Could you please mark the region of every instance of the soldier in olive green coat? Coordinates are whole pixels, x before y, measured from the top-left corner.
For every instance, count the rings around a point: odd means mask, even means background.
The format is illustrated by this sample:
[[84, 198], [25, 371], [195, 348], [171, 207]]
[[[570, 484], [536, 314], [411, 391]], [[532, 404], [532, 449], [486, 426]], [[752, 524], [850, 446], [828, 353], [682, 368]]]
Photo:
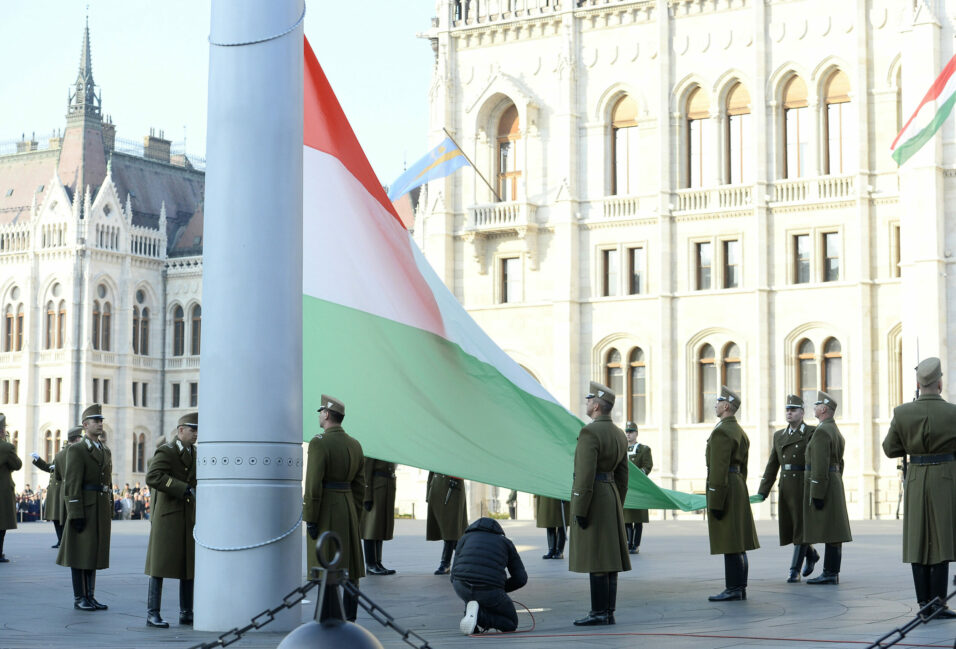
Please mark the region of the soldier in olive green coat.
[[[303, 516], [310, 538], [316, 541], [322, 532], [333, 531], [340, 537], [342, 557], [340, 565], [347, 568], [349, 581], [356, 585], [365, 574], [359, 525], [359, 514], [366, 491], [364, 472], [365, 460], [361, 444], [344, 430], [341, 425], [345, 415], [345, 406], [340, 400], [322, 394], [322, 405], [318, 410], [322, 431], [309, 442], [303, 509]], [[356, 618], [358, 599], [346, 592], [343, 601], [346, 619], [353, 622]], [[319, 564], [313, 548], [307, 555], [310, 570]]]
[[179, 579], [180, 611], [179, 625], [193, 625], [193, 599], [195, 548], [193, 533], [196, 517], [196, 443], [198, 436], [198, 413], [194, 412], [182, 416], [178, 422], [175, 439], [158, 447], [148, 465], [146, 484], [152, 489], [153, 499], [151, 503], [151, 526], [144, 574], [149, 575], [147, 603], [147, 626], [168, 628], [169, 624], [161, 618], [161, 605], [163, 578]]
[[615, 624], [616, 599], [618, 572], [631, 570], [625, 534], [622, 504], [626, 496], [628, 480], [627, 441], [624, 432], [612, 422], [610, 415], [616, 396], [607, 386], [591, 381], [587, 400], [586, 413], [593, 421], [580, 430], [575, 451], [571, 507], [573, 519], [571, 527], [569, 570], [576, 572], [588, 572], [590, 580], [591, 609], [588, 615], [574, 621], [575, 626]]
[[[638, 428], [636, 422], [628, 421], [625, 428], [628, 442], [628, 461], [648, 476], [653, 467], [653, 461], [651, 449], [645, 444], [637, 443]], [[624, 508], [624, 518], [629, 554], [639, 554], [639, 550], [643, 531], [643, 524], [649, 522], [649, 514], [647, 509], [634, 509]]]
[[16, 448], [7, 440], [6, 425], [6, 417], [0, 412], [0, 563], [10, 562], [3, 554], [3, 546], [6, 530], [11, 529], [16, 529], [16, 510], [15, 487], [11, 475], [12, 471], [19, 470], [22, 466], [22, 462], [16, 454]]
[[570, 519], [570, 502], [536, 495], [535, 500], [535, 516], [537, 528], [545, 528], [548, 542], [548, 553], [542, 556], [543, 559], [562, 559], [567, 537], [566, 529]]
[[443, 540], [443, 548], [439, 566], [433, 574], [444, 575], [449, 573], [456, 544], [468, 525], [467, 520], [466, 496], [462, 478], [429, 472], [426, 484], [427, 521], [426, 528], [426, 541]]
[[100, 404], [93, 404], [83, 412], [82, 419], [85, 435], [81, 441], [68, 447], [62, 494], [67, 506], [67, 521], [56, 563], [71, 568], [74, 592], [74, 608], [85, 611], [104, 610], [108, 607], [95, 599], [95, 572], [109, 567], [110, 540], [113, 505], [111, 484], [112, 468], [111, 452], [106, 445]]
[[844, 455], [845, 441], [833, 419], [838, 403], [828, 394], [819, 390], [814, 412], [819, 422], [806, 448], [807, 466], [805, 473], [804, 524], [804, 543], [826, 543], [823, 572], [820, 576], [807, 580], [806, 584], [838, 584], [842, 557], [842, 543], [852, 541], [842, 477], [844, 465]]
[[58, 548], [61, 542], [63, 529], [66, 519], [66, 512], [65, 503], [62, 497], [62, 484], [66, 459], [67, 448], [80, 439], [83, 431], [83, 426], [73, 426], [68, 432], [66, 445], [55, 455], [53, 464], [49, 464], [33, 452], [33, 464], [42, 470], [51, 474], [47, 490], [44, 507], [44, 520], [52, 521], [54, 525], [57, 541], [51, 548]]
[[804, 403], [801, 397], [788, 394], [786, 408], [787, 427], [775, 432], [773, 436], [773, 446], [758, 491], [761, 500], [766, 500], [781, 469], [779, 489], [778, 518], [780, 545], [794, 544], [794, 549], [787, 583], [800, 582], [800, 571], [805, 558], [807, 563], [802, 576], [810, 576], [820, 556], [812, 546], [803, 542], [803, 509], [806, 448], [815, 427], [804, 422]]
[[395, 574], [395, 570], [385, 568], [382, 563], [383, 542], [393, 538], [395, 514], [396, 482], [395, 463], [366, 457], [365, 470], [366, 489], [364, 497], [361, 523], [367, 575], [386, 575]]
[[[903, 535], [903, 562], [911, 564], [918, 604], [923, 608], [936, 597], [945, 602], [948, 585], [948, 563], [956, 559], [956, 447], [956, 406], [942, 399], [942, 374], [940, 358], [930, 357], [921, 362], [917, 368], [917, 381], [920, 393], [917, 401], [897, 406], [883, 445], [884, 453], [890, 458], [910, 456], [905, 481], [905, 509]], [[937, 617], [954, 618], [956, 614], [944, 604], [933, 604]]]
[[706, 493], [710, 547], [711, 554], [724, 554], [725, 589], [722, 593], [709, 597], [709, 601], [730, 601], [745, 600], [749, 569], [746, 551], [759, 548], [746, 482], [749, 454], [749, 439], [734, 417], [741, 404], [741, 397], [723, 385], [714, 409], [719, 420], [708, 439], [706, 449], [707, 480]]

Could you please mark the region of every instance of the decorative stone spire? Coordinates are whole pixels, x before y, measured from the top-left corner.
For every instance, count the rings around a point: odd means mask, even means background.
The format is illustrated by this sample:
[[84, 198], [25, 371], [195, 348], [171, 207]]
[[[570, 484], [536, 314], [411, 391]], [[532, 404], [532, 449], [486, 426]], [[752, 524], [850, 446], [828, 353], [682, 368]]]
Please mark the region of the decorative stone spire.
[[87, 16], [81, 48], [78, 76], [70, 93], [68, 109], [68, 116], [79, 114], [101, 118], [101, 97], [96, 94], [92, 71], [91, 54], [89, 34], [88, 18]]

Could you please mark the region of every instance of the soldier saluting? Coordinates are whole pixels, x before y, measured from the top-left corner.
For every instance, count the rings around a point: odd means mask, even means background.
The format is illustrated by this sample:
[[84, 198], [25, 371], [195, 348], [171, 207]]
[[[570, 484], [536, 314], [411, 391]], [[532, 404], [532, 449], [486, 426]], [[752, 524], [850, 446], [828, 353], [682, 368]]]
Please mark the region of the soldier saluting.
[[820, 558], [818, 553], [811, 545], [803, 543], [803, 507], [806, 449], [815, 427], [804, 422], [804, 402], [798, 395], [788, 395], [786, 406], [787, 427], [774, 432], [773, 445], [758, 491], [761, 500], [766, 500], [780, 470], [778, 518], [780, 545], [794, 544], [794, 549], [787, 583], [799, 583], [801, 566], [806, 558], [806, 566], [803, 570], [803, 576], [809, 576]]
[[920, 362], [916, 369], [920, 393], [917, 400], [895, 408], [888, 432], [882, 444], [885, 454], [890, 458], [910, 455], [904, 493], [906, 501], [903, 534], [903, 562], [911, 564], [916, 595], [921, 609], [937, 596], [943, 604], [936, 604], [938, 618], [955, 618], [956, 613], [945, 605], [948, 577], [948, 563], [956, 559], [956, 519], [953, 512], [953, 504], [956, 499], [956, 406], [942, 399], [942, 374], [940, 358], [932, 357]]

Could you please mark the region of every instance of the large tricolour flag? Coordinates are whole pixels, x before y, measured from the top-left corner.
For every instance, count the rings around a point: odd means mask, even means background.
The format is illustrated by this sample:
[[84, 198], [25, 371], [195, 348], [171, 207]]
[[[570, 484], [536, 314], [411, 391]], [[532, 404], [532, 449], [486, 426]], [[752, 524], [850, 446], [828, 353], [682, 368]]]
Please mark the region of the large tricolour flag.
[[[316, 409], [324, 392], [346, 403], [345, 429], [362, 443], [365, 455], [526, 492], [569, 500], [576, 436], [583, 424], [494, 343], [469, 316], [426, 261], [393, 208], [359, 144], [308, 42], [305, 53], [303, 346], [304, 362], [304, 439], [318, 432]], [[702, 497], [659, 489], [640, 471], [632, 470], [628, 502], [635, 506], [692, 509], [703, 507]]]
[[921, 148], [935, 134], [952, 111], [956, 98], [956, 54], [949, 61], [923, 98], [921, 102], [899, 133], [891, 146], [892, 156], [900, 166]]

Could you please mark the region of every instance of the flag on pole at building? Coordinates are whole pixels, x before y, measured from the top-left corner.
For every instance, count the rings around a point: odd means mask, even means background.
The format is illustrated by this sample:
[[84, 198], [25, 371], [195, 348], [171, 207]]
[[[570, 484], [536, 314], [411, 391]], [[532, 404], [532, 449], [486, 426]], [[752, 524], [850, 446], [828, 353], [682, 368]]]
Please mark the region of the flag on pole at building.
[[[574, 448], [582, 423], [482, 331], [426, 262], [379, 183], [307, 41], [305, 45], [303, 236], [303, 332], [304, 440], [318, 432], [317, 411], [322, 393], [341, 399], [346, 405], [345, 429], [360, 442], [368, 456], [503, 487], [568, 500], [570, 496]], [[697, 509], [704, 507], [703, 497], [660, 489], [640, 471], [632, 468], [627, 503], [631, 507]]]
[[949, 61], [923, 98], [921, 102], [895, 139], [891, 147], [892, 156], [900, 166], [919, 150], [936, 133], [952, 111], [956, 98], [956, 54]]
[[431, 180], [445, 177], [461, 167], [469, 165], [467, 158], [450, 137], [446, 137], [444, 140], [395, 180], [389, 188], [388, 194], [389, 200], [394, 200], [415, 188]]

